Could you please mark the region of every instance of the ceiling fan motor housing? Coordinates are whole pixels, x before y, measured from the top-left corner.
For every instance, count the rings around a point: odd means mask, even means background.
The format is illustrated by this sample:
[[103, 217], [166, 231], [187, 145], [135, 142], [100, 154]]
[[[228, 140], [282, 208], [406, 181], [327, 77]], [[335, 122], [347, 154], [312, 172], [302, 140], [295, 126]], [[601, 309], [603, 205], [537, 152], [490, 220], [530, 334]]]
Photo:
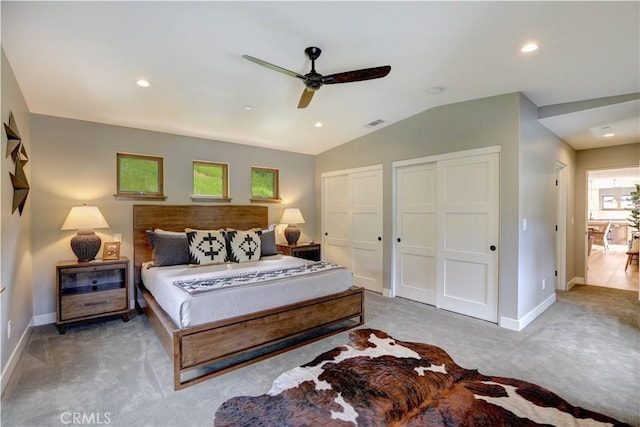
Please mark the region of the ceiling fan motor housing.
[[318, 90], [323, 84], [323, 76], [320, 74], [315, 72], [311, 72], [305, 75], [306, 80], [304, 82], [305, 86], [310, 90]]

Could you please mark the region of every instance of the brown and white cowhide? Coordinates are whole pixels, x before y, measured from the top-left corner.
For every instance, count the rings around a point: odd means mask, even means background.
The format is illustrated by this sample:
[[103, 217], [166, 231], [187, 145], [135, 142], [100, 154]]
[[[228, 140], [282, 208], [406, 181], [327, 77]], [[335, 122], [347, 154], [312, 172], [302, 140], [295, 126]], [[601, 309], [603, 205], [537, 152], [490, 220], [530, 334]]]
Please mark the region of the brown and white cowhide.
[[405, 426], [531, 426], [542, 425], [565, 426], [622, 426], [627, 425], [609, 417], [574, 406], [550, 391], [531, 383], [509, 378], [492, 377], [459, 367], [446, 352], [439, 348], [428, 344], [399, 341], [378, 330], [360, 329], [350, 333], [351, 344], [338, 347], [319, 356], [309, 363], [286, 372], [279, 376], [268, 393], [257, 397], [244, 396], [232, 398], [221, 405], [215, 415], [215, 426]]

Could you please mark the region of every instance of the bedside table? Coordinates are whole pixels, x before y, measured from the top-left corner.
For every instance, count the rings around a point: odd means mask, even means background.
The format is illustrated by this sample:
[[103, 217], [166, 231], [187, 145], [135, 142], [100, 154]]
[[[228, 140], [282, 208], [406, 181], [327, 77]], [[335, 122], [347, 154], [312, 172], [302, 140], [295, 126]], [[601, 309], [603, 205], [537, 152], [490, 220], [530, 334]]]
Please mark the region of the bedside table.
[[321, 243], [309, 243], [307, 244], [285, 245], [277, 245], [277, 251], [282, 254], [297, 257], [314, 261], [320, 261], [321, 255]]
[[117, 260], [97, 260], [81, 263], [75, 261], [62, 261], [56, 265], [57, 323], [60, 334], [64, 334], [68, 323], [114, 315], [121, 315], [125, 322], [129, 320], [129, 261], [125, 256]]

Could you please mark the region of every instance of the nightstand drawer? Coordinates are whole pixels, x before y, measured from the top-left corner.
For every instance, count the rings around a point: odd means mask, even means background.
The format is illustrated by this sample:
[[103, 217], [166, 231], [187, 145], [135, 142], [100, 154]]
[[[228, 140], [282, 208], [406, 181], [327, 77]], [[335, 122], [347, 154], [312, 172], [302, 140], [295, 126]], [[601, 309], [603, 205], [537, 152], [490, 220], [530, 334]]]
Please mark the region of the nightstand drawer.
[[127, 288], [122, 288], [98, 292], [94, 292], [72, 295], [63, 295], [61, 298], [61, 321], [102, 314], [110, 312], [121, 311], [127, 309]]
[[321, 261], [321, 243], [305, 243], [307, 244], [293, 245], [277, 245], [277, 249], [279, 253], [309, 260], [314, 261]]

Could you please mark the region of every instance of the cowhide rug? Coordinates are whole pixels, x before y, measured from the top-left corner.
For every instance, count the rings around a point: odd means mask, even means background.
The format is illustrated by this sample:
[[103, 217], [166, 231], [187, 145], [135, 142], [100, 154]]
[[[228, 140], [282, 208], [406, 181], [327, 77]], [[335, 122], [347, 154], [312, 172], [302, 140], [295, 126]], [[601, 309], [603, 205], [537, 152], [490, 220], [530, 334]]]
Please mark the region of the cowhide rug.
[[338, 347], [319, 356], [309, 363], [286, 372], [279, 376], [267, 394], [255, 397], [245, 396], [235, 397], [223, 403], [215, 415], [215, 426], [424, 426], [621, 426], [625, 424], [598, 413], [574, 406], [550, 391], [531, 383], [509, 378], [492, 377], [459, 367], [446, 352], [439, 348], [428, 344], [399, 341], [378, 330], [360, 329], [350, 333], [351, 344]]

